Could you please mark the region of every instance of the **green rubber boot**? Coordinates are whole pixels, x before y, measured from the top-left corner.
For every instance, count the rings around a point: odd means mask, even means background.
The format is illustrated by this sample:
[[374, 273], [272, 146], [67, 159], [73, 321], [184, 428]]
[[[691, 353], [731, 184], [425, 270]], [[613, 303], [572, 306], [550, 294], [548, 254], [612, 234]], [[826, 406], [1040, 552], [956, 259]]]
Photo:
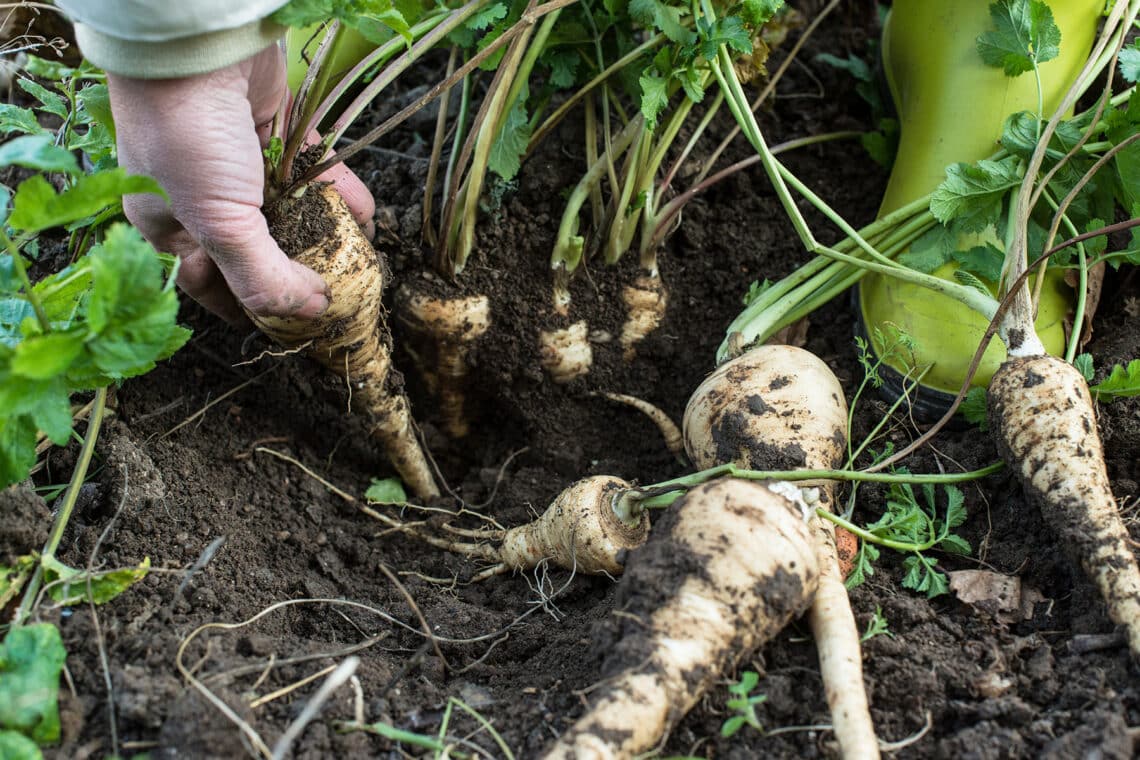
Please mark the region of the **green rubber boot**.
[[[896, 0], [884, 30], [882, 50], [884, 68], [901, 127], [897, 158], [879, 212], [880, 217], [934, 190], [945, 179], [945, 168], [955, 162], [975, 162], [995, 152], [1005, 119], [1014, 112], [1038, 110], [1037, 84], [1031, 73], [1013, 78], [983, 63], [976, 49], [976, 37], [992, 28], [988, 0]], [[894, 327], [915, 339], [914, 366], [931, 366], [921, 382], [928, 409], [944, 408], [959, 389], [988, 324], [984, 318], [949, 298], [887, 276], [870, 274], [860, 282], [859, 297], [863, 325], [889, 337]], [[1049, 117], [1075, 79], [1091, 50], [1104, 0], [1051, 0], [1050, 6], [1062, 36], [1059, 57], [1040, 65], [1045, 115]], [[1049, 270], [1043, 283], [1036, 325], [1039, 336], [1050, 353], [1061, 354], [1065, 340], [1063, 322], [1075, 299], [1060, 270]], [[995, 336], [972, 382], [984, 387], [1005, 358], [1005, 348]], [[934, 274], [951, 281], [957, 264], [946, 264]], [[981, 244], [977, 236], [959, 242], [962, 250]], [[889, 356], [886, 363], [901, 373], [906, 370]], [[992, 234], [984, 240], [1001, 245]], [[876, 352], [887, 351], [886, 346], [874, 345]]]

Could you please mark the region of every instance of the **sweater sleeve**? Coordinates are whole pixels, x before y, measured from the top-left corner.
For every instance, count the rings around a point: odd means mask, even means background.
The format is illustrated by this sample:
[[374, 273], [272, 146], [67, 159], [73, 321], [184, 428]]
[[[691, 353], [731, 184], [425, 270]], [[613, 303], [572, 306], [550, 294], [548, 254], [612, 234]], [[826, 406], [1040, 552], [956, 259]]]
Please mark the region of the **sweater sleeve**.
[[174, 0], [57, 0], [57, 4], [76, 21], [76, 39], [85, 56], [98, 66], [118, 75], [142, 78], [172, 78], [204, 73], [241, 61], [277, 41], [285, 29], [266, 18], [286, 0]]

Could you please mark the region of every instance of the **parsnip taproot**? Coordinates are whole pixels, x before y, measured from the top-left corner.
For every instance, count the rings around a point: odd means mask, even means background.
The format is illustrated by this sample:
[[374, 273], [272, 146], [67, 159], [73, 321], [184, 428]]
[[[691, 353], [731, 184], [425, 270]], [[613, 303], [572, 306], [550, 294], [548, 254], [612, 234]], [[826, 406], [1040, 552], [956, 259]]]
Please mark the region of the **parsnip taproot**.
[[645, 546], [631, 553], [618, 588], [616, 606], [623, 614], [614, 620], [613, 644], [602, 670], [606, 680], [587, 696], [591, 707], [545, 754], [547, 760], [601, 760], [605, 758], [630, 758], [653, 748], [716, 681], [728, 675], [742, 658], [769, 639], [810, 604], [819, 577], [817, 562], [798, 489], [788, 485], [722, 479], [693, 488], [661, 518]]
[[[387, 277], [381, 254], [373, 248], [335, 188], [329, 184], [307, 185], [301, 197], [285, 196], [267, 210], [267, 217], [286, 227], [305, 214], [318, 214], [333, 221], [332, 229], [307, 245], [294, 259], [320, 274], [331, 291], [330, 307], [319, 317], [312, 319], [250, 315], [257, 327], [286, 348], [302, 348], [307, 355], [346, 379], [350, 387], [353, 406], [372, 417], [371, 434], [379, 440], [391, 463], [412, 492], [422, 499], [438, 496], [440, 492], [419, 441], [398, 373], [394, 373], [391, 364], [391, 340], [381, 300]], [[301, 203], [310, 204], [302, 211]]]
[[[786, 345], [762, 345], [719, 367], [696, 389], [687, 406], [684, 422], [685, 445], [695, 465], [701, 469], [729, 463], [752, 469], [784, 470], [799, 469], [833, 469], [842, 465], [846, 446], [847, 406], [841, 385], [825, 363], [809, 351]], [[811, 529], [820, 575], [818, 589], [808, 617], [818, 649], [821, 674], [837, 740], [844, 758], [878, 758], [879, 752], [863, 681], [859, 634], [844, 583], [833, 523], [813, 514]], [[833, 482], [820, 488], [820, 501], [831, 510], [835, 503]]]
[[485, 334], [491, 325], [491, 310], [487, 295], [477, 295], [446, 298], [433, 295], [406, 285], [397, 292], [397, 318], [426, 343], [427, 362], [420, 368], [438, 401], [439, 414], [444, 431], [453, 438], [464, 438], [470, 430], [465, 407], [465, 385], [469, 373], [468, 356], [473, 343]]
[[664, 318], [668, 301], [668, 290], [655, 268], [652, 272], [644, 272], [636, 278], [634, 282], [623, 289], [622, 298], [627, 310], [627, 314], [619, 336], [619, 342], [623, 352], [623, 359], [630, 363], [636, 355], [636, 347], [658, 327]]
[[1124, 627], [1133, 658], [1140, 659], [1140, 571], [1110, 486], [1087, 382], [1075, 367], [1054, 356], [1017, 356], [998, 367], [988, 391], [988, 414], [1001, 456], [1014, 467], [1021, 483], [1061, 543], [1094, 582], [1106, 602], [1110, 619]]
[[555, 383], [564, 384], [588, 374], [593, 364], [593, 352], [589, 339], [588, 326], [586, 320], [580, 320], [565, 328], [539, 331], [540, 363]]
[[507, 530], [466, 530], [450, 528], [449, 532], [466, 540], [445, 537], [425, 532], [419, 525], [410, 525], [370, 508], [365, 509], [366, 513], [398, 531], [415, 537], [435, 547], [485, 561], [490, 565], [474, 576], [473, 581], [483, 580], [497, 574], [530, 570], [548, 561], [559, 567], [587, 574], [621, 574], [625, 553], [643, 544], [649, 531], [648, 513], [643, 510], [630, 509], [628, 501], [623, 498], [633, 491], [633, 484], [613, 476], [602, 475], [583, 478], [564, 489], [535, 521]]

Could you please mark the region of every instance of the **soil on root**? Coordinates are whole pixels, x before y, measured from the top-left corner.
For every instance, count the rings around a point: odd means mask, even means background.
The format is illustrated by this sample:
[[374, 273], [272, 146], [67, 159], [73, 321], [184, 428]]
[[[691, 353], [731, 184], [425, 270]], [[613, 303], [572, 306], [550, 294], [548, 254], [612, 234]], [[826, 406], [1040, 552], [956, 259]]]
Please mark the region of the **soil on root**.
[[[487, 719], [516, 757], [534, 757], [582, 713], [607, 653], [599, 645], [613, 628], [614, 583], [552, 569], [466, 586], [478, 564], [384, 530], [331, 485], [356, 498], [388, 469], [362, 421], [348, 413], [344, 385], [296, 356], [260, 355], [262, 349], [188, 303], [182, 316], [196, 331], [188, 346], [152, 373], [120, 388], [97, 451], [97, 470], [61, 546], [60, 557], [75, 566], [130, 567], [149, 555], [155, 571], [106, 607], [41, 611], [60, 624], [69, 653], [62, 746], [47, 754], [63, 758], [149, 752], [153, 758], [242, 756], [250, 740], [178, 673], [178, 660], [272, 747], [311, 699], [321, 679], [300, 683], [354, 653], [359, 689], [340, 687], [294, 743], [294, 758], [399, 756], [391, 739], [337, 729], [355, 716], [436, 737], [445, 718], [449, 739], [477, 744], [490, 756], [504, 755], [487, 730], [449, 700], [458, 700]], [[646, 418], [588, 394], [598, 389], [640, 395], [678, 419], [689, 394], [712, 366], [714, 351], [751, 281], [788, 273], [801, 258], [799, 243], [759, 169], [736, 174], [690, 204], [660, 259], [671, 302], [665, 321], [628, 367], [613, 344], [596, 343], [597, 366], [586, 378], [559, 388], [542, 381], [533, 340], [535, 324], [550, 324], [548, 258], [562, 193], [581, 170], [570, 127], [525, 166], [517, 188], [480, 228], [479, 252], [462, 287], [486, 289], [498, 309], [495, 331], [477, 345], [473, 397], [480, 412], [470, 438], [452, 443], [435, 431], [408, 354], [397, 354], [428, 441], [456, 498], [508, 526], [528, 520], [574, 479], [599, 472], [652, 483], [680, 472]], [[873, 576], [851, 596], [861, 626], [879, 609], [891, 630], [866, 642], [864, 664], [875, 726], [884, 741], [910, 740], [895, 757], [1130, 757], [1140, 719], [1140, 684], [1092, 586], [1068, 559], [1010, 477], [1003, 473], [963, 487], [970, 517], [961, 530], [975, 549], [973, 558], [937, 556], [945, 570], [984, 568], [1015, 576], [1041, 596], [1028, 618], [1011, 622], [983, 603], [971, 607], [948, 595], [931, 600], [901, 588], [902, 558], [885, 553]], [[724, 758], [836, 756], [814, 647], [803, 619], [746, 660], [767, 699], [757, 710], [767, 734], [748, 729], [720, 738], [728, 692], [717, 687], [673, 732], [662, 753]], [[865, 7], [829, 22], [830, 32], [811, 46], [762, 118], [773, 139], [861, 126], [867, 115], [854, 97], [820, 96], [849, 90], [845, 75], [812, 60], [815, 52], [864, 53]], [[855, 144], [832, 143], [788, 155], [790, 167], [856, 224], [871, 220], [885, 180]], [[357, 167], [381, 200], [380, 222], [405, 241], [417, 240], [425, 154], [415, 135], [402, 134], [372, 163]], [[1140, 538], [1138, 490], [1140, 451], [1140, 399], [1102, 406], [1100, 419], [1114, 487], [1134, 538]], [[1091, 351], [1103, 364], [1140, 356], [1140, 279], [1124, 271], [1104, 292]], [[806, 346], [834, 368], [849, 394], [859, 381], [848, 303], [841, 299], [813, 315]], [[574, 307], [598, 330], [615, 334], [619, 288], [636, 274], [629, 263], [613, 274], [595, 267], [574, 282]], [[996, 459], [986, 437], [969, 430], [947, 432], [906, 464], [914, 471], [973, 469]], [[46, 516], [15, 490], [1, 494], [0, 548], [10, 557], [40, 546]], [[395, 282], [423, 275], [424, 253], [406, 245], [391, 252]], [[868, 485], [859, 488], [857, 520], [876, 518], [886, 489]], [[51, 452], [40, 485], [67, 479], [73, 448]], [[863, 399], [856, 434], [865, 434], [887, 409], [880, 401]], [[875, 447], [904, 445], [914, 434], [901, 415]], [[440, 523], [440, 516], [406, 510], [404, 517]], [[210, 623], [243, 623], [240, 627], [199, 629]], [[739, 145], [726, 162], [748, 155]]]

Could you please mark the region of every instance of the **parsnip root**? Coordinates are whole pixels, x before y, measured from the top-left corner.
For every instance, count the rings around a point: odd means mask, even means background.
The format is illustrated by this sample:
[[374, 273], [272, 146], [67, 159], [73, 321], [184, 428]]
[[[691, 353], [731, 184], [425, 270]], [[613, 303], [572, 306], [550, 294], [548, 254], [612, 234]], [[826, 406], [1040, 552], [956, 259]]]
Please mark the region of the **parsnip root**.
[[596, 394], [608, 400], [626, 405], [643, 413], [656, 425], [661, 434], [667, 449], [682, 463], [686, 462], [683, 435], [681, 430], [663, 410], [643, 399], [631, 395], [607, 392], [601, 392]]
[[434, 359], [422, 368], [438, 399], [440, 420], [444, 432], [453, 438], [461, 438], [469, 434], [469, 424], [465, 411], [465, 383], [469, 372], [468, 355], [473, 342], [486, 333], [491, 323], [491, 312], [488, 298], [484, 295], [450, 298], [439, 298], [403, 285], [397, 293], [398, 317], [412, 332], [432, 343], [426, 353]]
[[988, 392], [988, 414], [1001, 457], [1014, 468], [1023, 487], [1065, 549], [1076, 559], [1098, 588], [1107, 605], [1110, 618], [1124, 627], [1132, 656], [1140, 661], [1140, 570], [1129, 544], [1129, 535], [1119, 515], [1111, 489], [1087, 383], [1075, 367], [1052, 356], [1031, 356], [1010, 359], [995, 373]]
[[614, 621], [613, 647], [604, 667], [605, 685], [588, 695], [592, 706], [546, 754], [547, 760], [600, 760], [604, 758], [628, 758], [655, 747], [707, 689], [810, 605], [818, 578], [816, 559], [797, 488], [726, 479], [702, 485], [685, 494], [657, 524], [647, 545], [631, 554], [614, 605], [624, 613]]
[[561, 492], [539, 518], [527, 524], [503, 531], [484, 530], [470, 531], [451, 528], [450, 532], [475, 541], [462, 541], [426, 532], [421, 525], [409, 525], [367, 506], [364, 511], [393, 529], [441, 549], [486, 561], [492, 564], [471, 578], [474, 583], [505, 572], [531, 570], [545, 561], [579, 573], [616, 575], [621, 574], [626, 553], [644, 543], [649, 531], [648, 513], [642, 511], [634, 516], [622, 513], [622, 496], [634, 487], [618, 477], [601, 475], [585, 478], [574, 483]]
[[[311, 320], [250, 315], [257, 327], [286, 348], [306, 347], [304, 353], [349, 381], [354, 406], [373, 418], [372, 435], [381, 442], [391, 463], [410, 490], [420, 498], [439, 496], [439, 491], [415, 432], [413, 420], [397, 374], [391, 369], [391, 340], [381, 302], [385, 281], [385, 270], [379, 253], [375, 250], [332, 185], [310, 185], [305, 192], [320, 199], [336, 229], [297, 255], [294, 259], [317, 272], [331, 288], [331, 305], [323, 315]], [[287, 219], [301, 213], [298, 199], [283, 197], [273, 214]]]
[[[846, 446], [847, 405], [842, 388], [827, 364], [806, 350], [786, 345], [762, 345], [721, 366], [700, 385], [687, 405], [684, 426], [687, 449], [697, 467], [706, 468], [730, 462], [757, 470], [832, 469], [842, 465]], [[819, 587], [808, 617], [819, 654], [821, 675], [837, 739], [844, 759], [880, 757], [864, 685], [859, 633], [844, 582], [833, 523], [815, 515], [811, 527], [820, 572]], [[834, 482], [820, 488], [820, 503], [834, 510]]]
[[540, 362], [554, 383], [564, 384], [587, 374], [592, 366], [593, 354], [588, 338], [588, 324], [583, 320], [574, 323], [567, 328], [554, 330], [542, 330], [539, 335]]
[[634, 283], [623, 288], [623, 300], [627, 309], [627, 316], [622, 328], [619, 339], [623, 352], [623, 357], [626, 362], [632, 361], [636, 354], [636, 346], [655, 330], [664, 319], [668, 298], [668, 291], [658, 272], [640, 274]]

